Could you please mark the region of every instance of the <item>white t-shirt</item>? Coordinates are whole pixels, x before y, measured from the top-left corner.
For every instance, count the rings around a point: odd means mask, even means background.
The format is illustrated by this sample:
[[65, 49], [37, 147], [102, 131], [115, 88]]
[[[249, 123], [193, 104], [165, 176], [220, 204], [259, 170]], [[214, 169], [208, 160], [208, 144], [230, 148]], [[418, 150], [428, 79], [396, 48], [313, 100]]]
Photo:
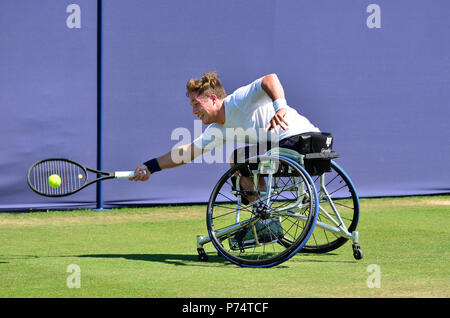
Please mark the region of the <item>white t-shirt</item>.
[[232, 94], [227, 96], [224, 101], [225, 107], [225, 122], [223, 126], [217, 123], [210, 124], [199, 137], [194, 140], [195, 146], [201, 149], [208, 150], [221, 146], [228, 141], [253, 144], [266, 140], [281, 140], [289, 137], [295, 135], [308, 132], [319, 132], [320, 130], [310, 123], [308, 119], [301, 115], [294, 109], [288, 106], [286, 108], [287, 112], [284, 118], [288, 124], [287, 129], [278, 128], [279, 136], [272, 129], [268, 133], [263, 132], [275, 114], [272, 100], [261, 87], [262, 78], [253, 82], [236, 90]]

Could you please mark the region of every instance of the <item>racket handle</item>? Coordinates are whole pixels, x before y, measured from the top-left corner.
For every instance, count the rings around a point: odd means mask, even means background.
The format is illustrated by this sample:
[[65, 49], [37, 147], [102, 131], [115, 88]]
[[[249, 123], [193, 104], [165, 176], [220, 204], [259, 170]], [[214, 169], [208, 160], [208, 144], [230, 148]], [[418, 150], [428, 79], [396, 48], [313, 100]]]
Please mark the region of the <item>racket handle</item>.
[[130, 178], [134, 176], [134, 171], [117, 171], [115, 172], [114, 173], [114, 177], [118, 179]]

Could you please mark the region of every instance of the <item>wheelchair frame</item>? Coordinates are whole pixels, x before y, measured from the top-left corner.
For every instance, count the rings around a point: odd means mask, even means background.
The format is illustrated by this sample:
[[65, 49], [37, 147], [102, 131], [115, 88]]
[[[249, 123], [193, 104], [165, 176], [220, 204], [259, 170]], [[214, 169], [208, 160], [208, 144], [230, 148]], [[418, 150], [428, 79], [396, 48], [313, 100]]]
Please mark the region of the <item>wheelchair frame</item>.
[[[337, 237], [341, 237], [353, 242], [352, 246], [354, 258], [358, 260], [362, 258], [363, 254], [359, 242], [359, 232], [355, 230], [350, 232], [341, 217], [339, 212], [326, 188], [326, 173], [320, 174], [320, 189], [317, 189], [312, 183], [313, 195], [317, 197], [318, 207], [322, 217], [325, 217], [332, 223], [330, 224], [317, 220], [313, 226], [332, 233]], [[331, 160], [335, 167], [340, 170], [351, 183], [350, 179], [343, 169], [341, 168], [332, 160], [339, 156], [335, 151], [319, 153], [312, 153], [304, 155], [300, 154], [296, 151], [284, 148], [273, 148], [267, 152], [263, 156], [284, 158], [304, 168], [304, 159]], [[258, 241], [258, 236], [255, 230], [255, 225], [259, 219], [255, 217], [240, 223], [241, 197], [237, 195], [237, 206], [235, 224], [214, 234], [217, 238], [226, 237], [231, 233], [248, 226], [252, 227], [256, 245], [260, 244]], [[275, 210], [271, 213], [276, 217], [281, 217], [285, 212], [304, 222], [307, 222], [307, 217], [298, 213], [293, 214], [295, 210], [302, 206], [302, 194], [305, 193], [304, 188], [305, 184], [302, 183], [300, 188], [294, 189], [282, 189], [286, 191], [294, 190], [299, 192], [298, 200], [292, 204], [279, 210]], [[208, 261], [208, 256], [204, 250], [203, 246], [211, 241], [211, 237], [198, 235], [197, 238], [197, 250], [200, 261]], [[259, 192], [264, 196], [259, 200], [270, 200], [270, 195], [277, 192], [277, 188], [272, 188], [272, 182], [269, 182], [266, 192]], [[266, 169], [270, 181], [274, 178], [274, 183], [277, 184], [276, 177], [272, 176], [274, 167], [258, 167], [258, 169]], [[354, 188], [353, 184], [351, 184], [354, 194], [358, 212], [356, 217], [359, 218], [359, 199]], [[332, 211], [330, 212], [321, 207], [319, 202], [329, 202]], [[239, 193], [240, 189], [239, 177], [237, 178], [235, 194]], [[255, 189], [257, 188], [257, 174], [253, 173]], [[217, 254], [221, 255], [219, 249]]]

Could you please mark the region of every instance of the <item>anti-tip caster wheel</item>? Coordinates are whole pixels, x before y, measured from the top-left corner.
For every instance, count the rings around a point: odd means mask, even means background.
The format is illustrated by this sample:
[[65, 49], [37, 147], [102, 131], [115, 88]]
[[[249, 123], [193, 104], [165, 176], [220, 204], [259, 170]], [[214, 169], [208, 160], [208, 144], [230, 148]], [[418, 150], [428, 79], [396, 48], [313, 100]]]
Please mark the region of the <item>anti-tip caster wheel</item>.
[[363, 253], [359, 244], [354, 244], [352, 245], [353, 251], [353, 255], [356, 260], [359, 260], [363, 258]]
[[203, 262], [207, 262], [208, 260], [208, 256], [205, 252], [203, 248], [197, 248], [197, 249], [199, 255], [198, 257], [199, 261]]

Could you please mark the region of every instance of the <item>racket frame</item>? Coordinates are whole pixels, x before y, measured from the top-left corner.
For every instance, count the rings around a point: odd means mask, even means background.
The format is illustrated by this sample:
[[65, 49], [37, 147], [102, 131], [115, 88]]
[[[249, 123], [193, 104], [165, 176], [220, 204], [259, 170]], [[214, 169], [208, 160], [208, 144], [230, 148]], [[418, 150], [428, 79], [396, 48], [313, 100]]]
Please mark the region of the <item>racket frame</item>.
[[[114, 172], [100, 171], [95, 169], [89, 168], [79, 163], [69, 159], [65, 158], [48, 158], [35, 162], [29, 169], [27, 175], [27, 182], [30, 188], [36, 193], [43, 196], [50, 197], [62, 197], [71, 195], [76, 193], [90, 185], [97, 182], [106, 180], [110, 179], [121, 178], [129, 178], [134, 176], [134, 171], [118, 171]], [[31, 176], [33, 168], [46, 161], [65, 161], [75, 165], [82, 169], [86, 177], [82, 186], [73, 191], [65, 193], [54, 194], [50, 194], [37, 190], [32, 184], [31, 180]], [[89, 176], [88, 172], [93, 172], [91, 173], [97, 174], [97, 178], [89, 182]]]

